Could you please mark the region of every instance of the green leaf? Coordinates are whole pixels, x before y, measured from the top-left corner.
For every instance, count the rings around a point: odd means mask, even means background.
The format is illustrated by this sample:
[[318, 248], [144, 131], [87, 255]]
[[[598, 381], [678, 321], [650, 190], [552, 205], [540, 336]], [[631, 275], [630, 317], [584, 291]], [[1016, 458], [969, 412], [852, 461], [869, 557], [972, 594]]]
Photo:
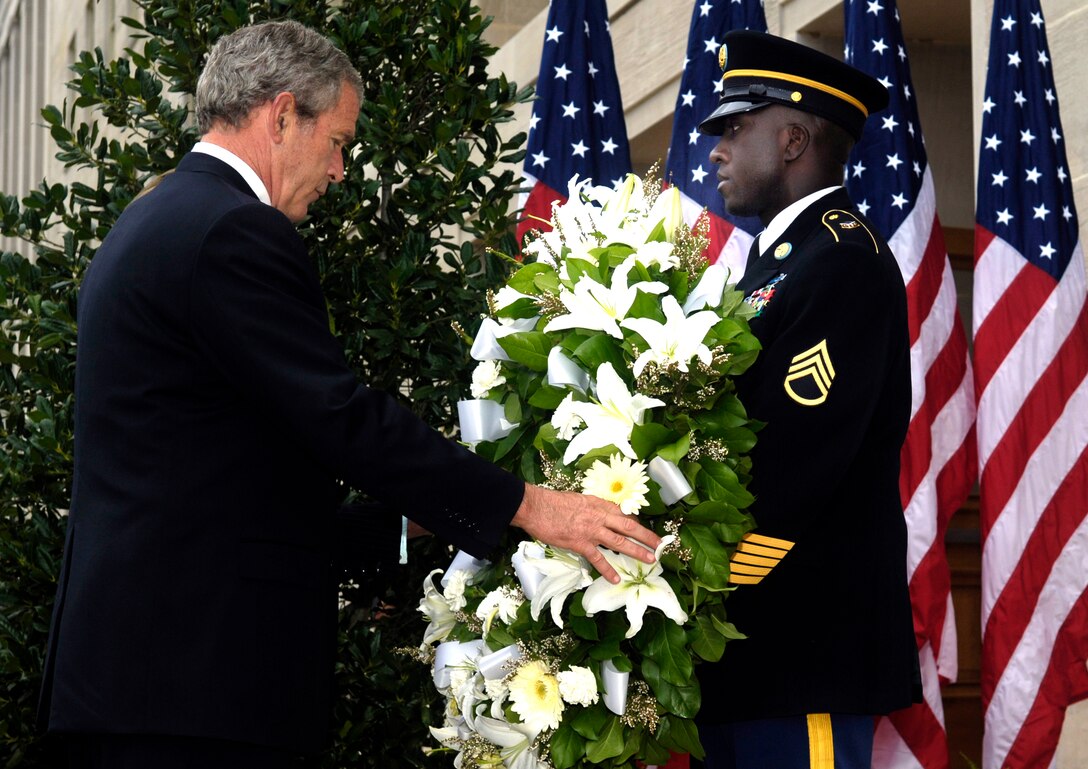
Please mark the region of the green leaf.
[[609, 712], [601, 700], [595, 705], [589, 707], [576, 709], [568, 708], [567, 713], [573, 711], [574, 715], [569, 721], [572, 728], [581, 736], [588, 740], [595, 740], [599, 738], [610, 717]]
[[659, 452], [662, 448], [675, 443], [683, 437], [681, 433], [671, 429], [660, 423], [654, 422], [648, 422], [641, 425], [634, 425], [631, 436], [631, 445], [639, 459], [646, 459]]
[[694, 627], [689, 632], [689, 641], [692, 651], [702, 659], [711, 662], [716, 662], [720, 660], [724, 652], [726, 641], [725, 637], [717, 627], [712, 618], [704, 615], [696, 616]]
[[579, 361], [595, 376], [600, 365], [607, 362], [611, 364], [618, 374], [622, 377], [629, 367], [627, 360], [618, 341], [603, 333], [592, 337], [578, 346], [572, 354]]
[[700, 523], [713, 524], [730, 519], [737, 508], [725, 502], [710, 500], [699, 504], [687, 511], [684, 516], [685, 520], [691, 523]]
[[710, 528], [704, 524], [685, 523], [681, 528], [681, 540], [684, 546], [690, 550], [692, 555], [689, 566], [698, 579], [713, 589], [724, 589], [728, 582], [728, 552]]
[[737, 630], [733, 624], [712, 616], [711, 618], [716, 629], [728, 640], [738, 640], [747, 639], [746, 635]]
[[671, 683], [682, 685], [690, 681], [693, 673], [693, 665], [691, 657], [686, 649], [687, 635], [683, 627], [659, 614], [647, 615], [643, 629], [636, 638], [636, 644], [644, 654], [658, 664], [662, 677]]
[[586, 746], [586, 759], [591, 762], [599, 764], [608, 759], [620, 755], [624, 746], [623, 727], [618, 717], [612, 716], [606, 724], [602, 735], [599, 739], [588, 742]]
[[510, 358], [534, 371], [543, 372], [547, 371], [547, 364], [548, 354], [552, 346], [551, 342], [545, 333], [533, 331], [515, 333], [498, 339], [500, 345]]
[[554, 269], [549, 265], [538, 262], [534, 262], [523, 267], [510, 278], [507, 283], [511, 288], [524, 294], [537, 295], [542, 292], [536, 281], [537, 278], [549, 275], [556, 278], [556, 286], [558, 282]]
[[528, 399], [528, 403], [532, 406], [550, 411], [555, 409], [566, 397], [569, 392], [566, 388], [555, 387], [550, 385], [542, 384]]
[[711, 500], [725, 501], [739, 508], [746, 508], [752, 504], [754, 498], [743, 486], [734, 471], [724, 463], [705, 457], [698, 461], [704, 471], [701, 477]]
[[705, 758], [705, 753], [698, 735], [698, 730], [694, 721], [667, 714], [662, 717], [657, 736], [663, 745], [678, 753], [687, 753], [698, 759]]
[[597, 265], [591, 262], [580, 258], [571, 257], [566, 259], [564, 263], [566, 267], [567, 272], [571, 284], [576, 284], [581, 278], [586, 277], [597, 283], [601, 283], [601, 277], [600, 270]]
[[647, 658], [642, 661], [642, 673], [660, 704], [669, 712], [684, 718], [694, 718], [698, 711], [701, 703], [700, 687], [696, 679], [692, 679], [692, 684], [679, 686], [671, 683], [664, 678], [657, 663], [651, 659]]
[[578, 734], [570, 724], [563, 722], [552, 736], [549, 744], [552, 763], [555, 769], [567, 769], [574, 766], [580, 758], [584, 755], [586, 742], [584, 738]]

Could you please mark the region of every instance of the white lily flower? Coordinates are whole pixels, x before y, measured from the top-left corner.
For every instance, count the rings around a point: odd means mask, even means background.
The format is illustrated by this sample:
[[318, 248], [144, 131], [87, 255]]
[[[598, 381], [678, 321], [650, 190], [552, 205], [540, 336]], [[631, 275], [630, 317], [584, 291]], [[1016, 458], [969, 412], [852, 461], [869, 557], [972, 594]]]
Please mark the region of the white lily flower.
[[502, 309], [521, 299], [525, 298], [532, 299], [533, 297], [527, 294], [522, 293], [507, 285], [499, 289], [496, 293], [494, 298], [494, 302], [496, 309]]
[[719, 261], [705, 269], [699, 281], [689, 294], [683, 307], [685, 314], [689, 314], [704, 307], [717, 307], [721, 302], [726, 283], [729, 277], [729, 270]]
[[657, 198], [647, 217], [647, 222], [655, 228], [658, 222], [663, 222], [666, 238], [671, 242], [675, 242], [675, 236], [680, 227], [684, 225], [682, 203], [679, 188], [675, 186], [670, 186], [661, 192]]
[[541, 610], [550, 604], [552, 619], [559, 628], [563, 628], [562, 608], [567, 597], [591, 584], [594, 579], [591, 575], [589, 562], [579, 554], [564, 549], [536, 544], [540, 546], [519, 548], [524, 569], [538, 572], [542, 577], [534, 589], [530, 604], [530, 612], [534, 620], [539, 619]]
[[717, 314], [711, 311], [700, 311], [687, 318], [675, 297], [667, 296], [662, 300], [662, 308], [666, 317], [664, 324], [650, 318], [632, 318], [622, 321], [621, 325], [637, 332], [649, 344], [649, 349], [640, 354], [633, 367], [635, 378], [639, 376], [647, 363], [651, 361], [666, 366], [675, 362], [681, 371], [687, 372], [690, 359], [696, 358], [708, 365], [712, 359], [710, 349], [703, 343], [709, 330], [719, 319]]
[[638, 263], [646, 267], [656, 266], [663, 271], [675, 268], [679, 265], [679, 255], [675, 253], [675, 247], [671, 242], [651, 241], [637, 247], [633, 257]]
[[477, 732], [489, 742], [498, 747], [504, 765], [510, 769], [543, 769], [548, 765], [541, 761], [536, 752], [530, 746], [539, 734], [525, 724], [508, 722], [502, 719], [482, 717], [476, 721]]
[[544, 332], [576, 328], [602, 331], [618, 339], [623, 339], [617, 322], [624, 319], [640, 290], [655, 294], [665, 293], [669, 287], [658, 281], [644, 281], [628, 286], [628, 274], [634, 266], [634, 260], [626, 260], [616, 267], [612, 275], [610, 286], [605, 286], [584, 276], [575, 285], [573, 291], [562, 289], [558, 298], [570, 313], [553, 318], [544, 328]]
[[610, 363], [604, 362], [598, 368], [596, 381], [598, 402], [572, 402], [571, 410], [585, 421], [585, 428], [570, 441], [564, 454], [563, 463], [569, 465], [578, 457], [593, 449], [613, 445], [632, 460], [638, 458], [630, 444], [630, 436], [634, 425], [642, 423], [644, 413], [647, 409], [666, 405], [663, 401], [637, 393], [632, 394]]
[[[620, 582], [614, 585], [603, 577], [599, 577], [587, 588], [582, 600], [584, 609], [589, 616], [602, 611], [613, 611], [624, 606], [630, 627], [625, 637], [630, 639], [641, 630], [646, 609], [651, 606], [658, 608], [670, 619], [679, 624], [686, 622], [687, 617], [669, 583], [661, 576], [663, 569], [659, 561], [651, 565], [626, 555], [612, 552], [602, 548], [601, 552], [620, 576]], [[663, 541], [656, 554], [660, 555], [661, 548], [668, 543]]]
[[423, 642], [429, 644], [445, 640], [457, 622], [454, 614], [445, 598], [436, 588], [433, 581], [434, 575], [442, 573], [442, 569], [436, 569], [429, 573], [423, 583], [424, 595], [419, 604], [418, 610], [430, 621], [425, 631]]

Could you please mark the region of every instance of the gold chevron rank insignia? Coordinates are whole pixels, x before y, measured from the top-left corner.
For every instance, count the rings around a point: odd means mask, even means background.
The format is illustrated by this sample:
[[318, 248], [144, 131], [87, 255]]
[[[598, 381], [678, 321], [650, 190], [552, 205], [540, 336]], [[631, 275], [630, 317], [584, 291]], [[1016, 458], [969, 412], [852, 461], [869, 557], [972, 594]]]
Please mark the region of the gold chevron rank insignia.
[[781, 560], [795, 544], [787, 540], [749, 533], [742, 538], [730, 562], [729, 583], [736, 585], [749, 585], [758, 584]]
[[802, 405], [815, 406], [822, 404], [826, 399], [835, 376], [835, 371], [828, 352], [826, 338], [811, 348], [795, 356], [792, 360], [783, 384], [785, 390], [791, 399]]

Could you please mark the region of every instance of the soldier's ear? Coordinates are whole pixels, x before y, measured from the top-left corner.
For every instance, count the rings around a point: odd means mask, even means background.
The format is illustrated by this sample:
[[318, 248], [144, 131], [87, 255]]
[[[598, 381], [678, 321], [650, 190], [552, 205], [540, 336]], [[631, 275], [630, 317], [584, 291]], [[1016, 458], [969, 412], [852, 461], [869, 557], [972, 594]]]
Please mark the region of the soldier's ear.
[[787, 142], [784, 151], [784, 159], [788, 162], [795, 160], [802, 156], [812, 140], [811, 133], [808, 127], [800, 123], [791, 123], [786, 127], [787, 135]]

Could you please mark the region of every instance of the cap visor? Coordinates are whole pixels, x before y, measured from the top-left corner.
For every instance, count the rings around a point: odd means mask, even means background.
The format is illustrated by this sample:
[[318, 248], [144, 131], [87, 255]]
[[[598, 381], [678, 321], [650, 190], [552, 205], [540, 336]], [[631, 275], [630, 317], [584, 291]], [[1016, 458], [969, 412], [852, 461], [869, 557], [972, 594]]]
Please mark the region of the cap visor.
[[721, 136], [724, 126], [724, 119], [730, 115], [744, 113], [765, 106], [771, 102], [763, 101], [757, 102], [743, 101], [730, 101], [721, 104], [707, 117], [699, 124], [698, 129], [703, 134], [714, 136]]

